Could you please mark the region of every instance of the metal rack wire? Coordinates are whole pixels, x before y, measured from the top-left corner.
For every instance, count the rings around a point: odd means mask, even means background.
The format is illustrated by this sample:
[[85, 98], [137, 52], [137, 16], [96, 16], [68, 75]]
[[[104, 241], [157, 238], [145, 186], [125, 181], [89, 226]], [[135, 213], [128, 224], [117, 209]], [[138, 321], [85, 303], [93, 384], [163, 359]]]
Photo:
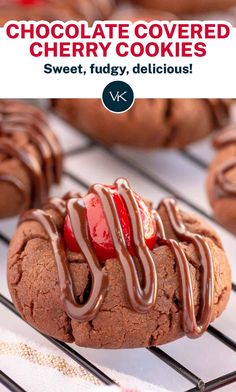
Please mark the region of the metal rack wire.
[[[196, 391], [205, 392], [215, 391], [225, 386], [236, 382], [236, 370], [230, 373], [226, 374], [207, 382], [203, 380], [172, 357], [159, 348], [151, 347], [147, 350], [162, 361], [169, 366], [176, 372], [193, 384], [193, 388], [186, 392], [192, 392]], [[125, 157], [120, 156], [116, 150], [103, 146], [99, 145], [93, 141], [89, 141], [85, 146], [71, 150], [66, 156], [71, 156], [78, 153], [88, 152], [91, 149], [98, 146], [117, 159], [127, 166], [131, 168], [165, 191], [172, 194], [189, 206], [197, 212], [214, 222], [213, 217], [197, 206], [160, 180], [158, 180]], [[68, 345], [57, 340], [42, 334], [43, 336], [77, 363], [100, 380], [104, 384], [109, 385], [116, 384], [116, 382]], [[212, 326], [209, 326], [208, 333], [227, 347], [236, 352], [236, 342]], [[12, 392], [25, 392], [17, 383], [2, 372], [0, 372], [0, 382]], [[90, 185], [78, 176], [68, 171], [64, 171], [64, 176], [69, 177], [80, 186], [86, 188]], [[0, 294], [0, 303], [10, 311], [20, 317], [13, 305], [9, 300]], [[192, 155], [187, 151], [180, 152], [188, 159], [192, 161], [196, 165], [206, 168], [206, 164]], [[4, 233], [0, 233], [0, 241], [7, 245], [10, 241]], [[236, 293], [236, 283], [232, 283], [232, 290]], [[235, 358], [236, 361], [236, 353]]]

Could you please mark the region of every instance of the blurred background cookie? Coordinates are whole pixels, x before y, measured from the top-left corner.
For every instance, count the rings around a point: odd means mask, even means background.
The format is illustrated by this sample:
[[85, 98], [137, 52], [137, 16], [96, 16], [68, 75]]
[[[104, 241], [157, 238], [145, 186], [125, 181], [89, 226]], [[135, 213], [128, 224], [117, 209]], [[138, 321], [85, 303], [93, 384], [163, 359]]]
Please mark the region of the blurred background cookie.
[[9, 20], [48, 20], [46, 21], [61, 20], [65, 21], [73, 19], [77, 20], [84, 19], [91, 23], [95, 20], [105, 19], [109, 17], [114, 7], [114, 0], [37, 0], [27, 1], [21, 0], [0, 0], [0, 24], [1, 26]]
[[0, 195], [0, 218], [4, 218], [16, 215], [28, 208], [35, 206], [41, 206], [48, 194], [50, 188], [53, 183], [59, 183], [62, 172], [62, 153], [60, 145], [57, 138], [49, 125], [45, 114], [37, 108], [26, 103], [6, 100], [0, 100], [0, 186], [1, 190]]
[[230, 101], [224, 100], [184, 99], [137, 99], [131, 109], [127, 112], [120, 114], [115, 114], [108, 111], [102, 104], [101, 100], [97, 99], [58, 99], [53, 101], [54, 110], [66, 120], [81, 131], [105, 144], [119, 144], [134, 147], [152, 148], [165, 147], [181, 148], [189, 144], [210, 134], [215, 128], [223, 125], [228, 122], [229, 118]]
[[195, 13], [204, 12], [208, 12], [218, 10], [224, 10], [228, 8], [236, 5], [236, 0], [200, 0], [196, 1], [192, 0], [129, 0], [131, 1], [120, 0], [120, 3], [125, 3], [127, 2], [147, 8], [162, 10], [174, 13], [178, 15]]
[[236, 126], [234, 125], [226, 128], [215, 137], [214, 141], [214, 145], [218, 150], [215, 158], [210, 166], [207, 181], [207, 185], [208, 197], [216, 218], [220, 223], [235, 234], [236, 234]]

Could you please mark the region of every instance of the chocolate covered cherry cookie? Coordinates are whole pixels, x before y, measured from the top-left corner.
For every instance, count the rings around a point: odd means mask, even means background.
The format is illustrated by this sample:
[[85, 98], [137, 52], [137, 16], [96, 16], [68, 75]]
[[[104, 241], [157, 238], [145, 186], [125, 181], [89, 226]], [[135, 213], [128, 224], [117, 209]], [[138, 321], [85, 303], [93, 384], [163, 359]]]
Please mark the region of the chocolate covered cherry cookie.
[[229, 126], [217, 135], [214, 140], [214, 145], [218, 151], [210, 166], [207, 181], [207, 191], [209, 200], [217, 220], [224, 226], [231, 231], [236, 234], [236, 125], [233, 126]]
[[27, 103], [8, 100], [0, 100], [0, 203], [0, 218], [4, 218], [16, 215], [25, 210], [31, 207], [41, 206], [46, 199], [50, 188], [53, 183], [59, 183], [62, 171], [62, 153], [60, 145], [56, 137], [49, 124], [45, 114], [37, 108]]
[[17, 230], [10, 244], [8, 260], [8, 285], [14, 303], [23, 318], [40, 331], [66, 342], [74, 342], [81, 346], [96, 348], [124, 348], [139, 347], [163, 344], [186, 335], [191, 338], [200, 337], [207, 328], [210, 322], [220, 315], [226, 306], [231, 288], [231, 277], [229, 265], [220, 240], [214, 231], [193, 215], [180, 211], [174, 198], [168, 197], [162, 200], [155, 210], [132, 190], [126, 179], [118, 179], [112, 186], [97, 184], [92, 186], [84, 197], [76, 193], [69, 193], [62, 198], [53, 198], [48, 200], [43, 209], [30, 210], [21, 216]]

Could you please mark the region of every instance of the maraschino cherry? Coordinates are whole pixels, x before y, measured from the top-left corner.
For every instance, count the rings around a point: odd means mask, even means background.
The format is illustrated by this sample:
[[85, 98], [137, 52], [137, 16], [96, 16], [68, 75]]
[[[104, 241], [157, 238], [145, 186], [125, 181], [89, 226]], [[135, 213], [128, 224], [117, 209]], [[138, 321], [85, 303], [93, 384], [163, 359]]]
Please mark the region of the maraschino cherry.
[[42, 2], [42, 0], [15, 0], [17, 4], [18, 3], [21, 5], [36, 5]]
[[[86, 208], [87, 220], [91, 241], [98, 259], [102, 262], [108, 259], [116, 257], [116, 251], [113, 244], [112, 238], [105, 216], [101, 202], [98, 196], [94, 193], [90, 193], [83, 197], [84, 204]], [[115, 186], [107, 186], [110, 190], [114, 199], [120, 220], [127, 247], [130, 253], [134, 255], [135, 253], [132, 246], [133, 242], [130, 220], [126, 206], [122, 198], [119, 194]], [[140, 197], [136, 193], [135, 196], [139, 207], [143, 226], [145, 240], [146, 244], [151, 251], [154, 247], [157, 239], [156, 224], [148, 207]], [[77, 243], [72, 229], [70, 220], [68, 214], [65, 219], [64, 230], [64, 239], [67, 246], [72, 252], [80, 252], [80, 249]]]

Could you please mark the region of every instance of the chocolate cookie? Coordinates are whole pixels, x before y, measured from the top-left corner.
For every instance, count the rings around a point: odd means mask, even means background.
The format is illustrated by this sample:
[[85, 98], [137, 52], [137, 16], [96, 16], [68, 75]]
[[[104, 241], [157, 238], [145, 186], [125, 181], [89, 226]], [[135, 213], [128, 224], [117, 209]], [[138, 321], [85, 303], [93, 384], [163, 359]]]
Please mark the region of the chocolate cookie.
[[210, 322], [220, 315], [226, 306], [231, 290], [231, 275], [229, 265], [220, 240], [214, 231], [193, 215], [180, 211], [175, 200], [171, 197], [162, 200], [156, 211], [132, 191], [126, 179], [118, 179], [111, 187], [98, 184], [91, 187], [83, 198], [78, 194], [67, 194], [63, 199], [55, 198], [49, 200], [42, 210], [30, 210], [21, 217], [18, 228], [10, 244], [8, 260], [8, 283], [13, 302], [24, 319], [40, 331], [66, 342], [74, 342], [81, 346], [96, 348], [130, 348], [164, 344], [186, 335], [191, 338], [200, 337], [207, 328]]
[[[178, 15], [203, 12], [208, 12], [216, 10], [223, 10], [236, 5], [236, 0], [201, 0], [197, 1], [191, 0], [177, 0], [179, 1], [173, 0], [131, 0], [132, 3], [138, 5], [149, 8], [167, 11], [174, 13]], [[121, 3], [125, 1], [121, 1]]]
[[43, 0], [45, 1], [36, 0], [28, 4], [24, 3], [24, 1], [8, 0], [0, 0], [0, 26], [3, 26], [8, 20], [46, 20], [48, 21], [61, 20], [65, 21], [82, 19], [92, 23], [95, 20], [106, 19], [112, 12], [114, 5], [113, 0]]
[[131, 21], [144, 20], [148, 21], [153, 20], [164, 21], [169, 20], [167, 21], [179, 19], [174, 15], [174, 14], [160, 10], [156, 9], [150, 9], [136, 6], [131, 4], [127, 4], [127, 5], [120, 7], [119, 6], [115, 8], [114, 9], [110, 17], [110, 19], [115, 20], [129, 20]]
[[59, 183], [62, 170], [62, 153], [60, 145], [55, 135], [51, 129], [44, 113], [35, 107], [26, 103], [7, 100], [0, 100], [0, 186], [1, 190], [0, 195], [0, 218], [4, 218], [16, 215], [30, 207], [41, 206], [47, 197], [49, 189], [53, 183]]
[[221, 224], [231, 231], [236, 234], [236, 126], [229, 126], [216, 136], [214, 140], [214, 145], [218, 150], [217, 154], [210, 166], [207, 181], [207, 185], [208, 197], [217, 219]]
[[102, 104], [101, 100], [97, 99], [58, 99], [53, 101], [54, 110], [71, 124], [89, 136], [109, 145], [118, 144], [144, 148], [173, 147], [183, 147], [190, 143], [207, 136], [214, 128], [224, 125], [229, 120], [229, 115], [230, 101], [225, 100], [181, 99], [137, 99], [130, 110], [121, 114], [115, 114], [108, 111]]

